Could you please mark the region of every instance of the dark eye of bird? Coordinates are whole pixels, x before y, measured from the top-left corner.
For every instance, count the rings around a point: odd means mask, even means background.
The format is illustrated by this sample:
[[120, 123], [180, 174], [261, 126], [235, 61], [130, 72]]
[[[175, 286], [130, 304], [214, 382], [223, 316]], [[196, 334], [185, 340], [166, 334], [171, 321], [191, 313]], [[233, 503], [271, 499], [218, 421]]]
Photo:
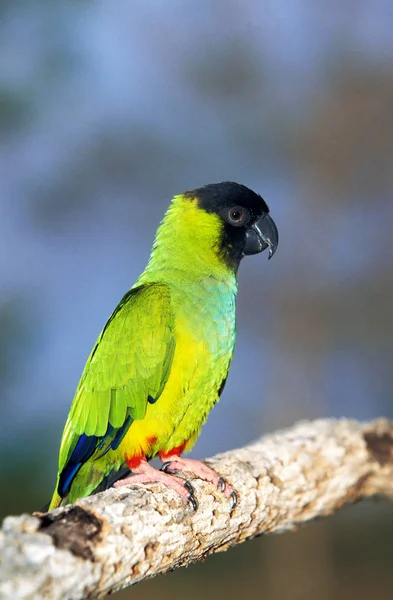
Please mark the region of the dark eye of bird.
[[241, 226], [245, 225], [248, 221], [250, 217], [248, 210], [244, 208], [239, 206], [235, 206], [230, 209], [228, 213], [228, 222], [233, 225], [237, 226]]

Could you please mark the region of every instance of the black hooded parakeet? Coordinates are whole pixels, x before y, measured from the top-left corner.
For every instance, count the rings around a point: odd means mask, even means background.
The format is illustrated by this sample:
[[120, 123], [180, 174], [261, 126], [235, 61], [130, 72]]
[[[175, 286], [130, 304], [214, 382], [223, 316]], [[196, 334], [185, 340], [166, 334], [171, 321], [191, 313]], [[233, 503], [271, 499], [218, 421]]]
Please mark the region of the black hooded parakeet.
[[[180, 457], [194, 444], [209, 413], [223, 391], [235, 345], [235, 305], [237, 289], [237, 271], [242, 257], [268, 250], [270, 258], [278, 246], [278, 232], [267, 205], [261, 196], [244, 186], [232, 181], [209, 185], [175, 196], [157, 232], [148, 265], [134, 285], [123, 297], [107, 322], [91, 352], [81, 377], [62, 436], [57, 482], [50, 509], [89, 495], [102, 488], [128, 467], [132, 476], [116, 481], [116, 487], [126, 483], [158, 481], [173, 488], [196, 508], [196, 501], [190, 484], [172, 473], [182, 470], [214, 483], [228, 496], [236, 497], [231, 487], [212, 469], [201, 462]], [[147, 463], [157, 455], [164, 463], [164, 470], [159, 471]]]

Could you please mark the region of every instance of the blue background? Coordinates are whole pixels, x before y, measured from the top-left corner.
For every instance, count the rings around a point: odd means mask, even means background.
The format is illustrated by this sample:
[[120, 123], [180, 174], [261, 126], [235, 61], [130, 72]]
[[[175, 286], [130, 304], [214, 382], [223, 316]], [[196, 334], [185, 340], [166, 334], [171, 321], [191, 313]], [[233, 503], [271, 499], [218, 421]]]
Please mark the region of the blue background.
[[[268, 263], [265, 255], [244, 260], [239, 274], [238, 339], [235, 357], [223, 399], [212, 413], [192, 456], [200, 458], [241, 445], [262, 434], [303, 418], [342, 416], [368, 420], [381, 415], [392, 417], [393, 275], [392, 227], [393, 223], [393, 3], [381, 0], [352, 2], [273, 0], [179, 1], [58, 2], [13, 0], [0, 3], [0, 491], [0, 514], [37, 510], [48, 501], [54, 484], [59, 440], [73, 394], [89, 351], [111, 311], [145, 266], [157, 226], [174, 194], [215, 181], [236, 180], [264, 195], [282, 237], [276, 257]], [[294, 534], [258, 540], [190, 569], [139, 586], [119, 597], [198, 597], [208, 589], [217, 597], [238, 597], [246, 589], [268, 600], [286, 598], [368, 598], [370, 593], [393, 591], [392, 555], [393, 514], [390, 506], [368, 504]]]

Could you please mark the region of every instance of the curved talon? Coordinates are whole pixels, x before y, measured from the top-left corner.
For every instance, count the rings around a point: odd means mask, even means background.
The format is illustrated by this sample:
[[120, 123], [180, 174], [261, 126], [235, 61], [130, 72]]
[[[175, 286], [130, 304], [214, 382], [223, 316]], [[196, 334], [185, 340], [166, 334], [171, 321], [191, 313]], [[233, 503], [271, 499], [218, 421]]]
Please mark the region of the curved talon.
[[188, 491], [191, 495], [194, 495], [195, 492], [193, 487], [189, 481], [187, 480], [185, 480], [183, 485]]
[[195, 495], [194, 489], [190, 482], [186, 479], [183, 484], [189, 493], [188, 497], [188, 501], [192, 504], [193, 512], [196, 512], [198, 508], [198, 503], [196, 499], [194, 493]]
[[[238, 502], [237, 495], [223, 477], [205, 463], [194, 459], [182, 458], [176, 455], [164, 462], [160, 469], [167, 474], [176, 476], [179, 471], [192, 474], [197, 478], [210, 483], [217, 487], [220, 493], [224, 494], [226, 498], [231, 500], [231, 511], [237, 506]], [[198, 504], [195, 498], [193, 486], [186, 480], [182, 480], [182, 484], [189, 494], [188, 500], [192, 503], [194, 511], [198, 509]], [[161, 461], [164, 457], [160, 455]]]
[[226, 487], [226, 483], [224, 479], [220, 476], [218, 480], [217, 485], [220, 491], [223, 492], [225, 491]]
[[160, 469], [160, 471], [162, 471], [166, 473], [170, 473], [170, 471], [168, 471], [168, 467], [170, 467], [171, 463], [171, 461], [167, 461], [163, 463]]
[[196, 512], [198, 509], [198, 503], [195, 497], [191, 492], [188, 497], [188, 499], [192, 506], [193, 510], [193, 512]]

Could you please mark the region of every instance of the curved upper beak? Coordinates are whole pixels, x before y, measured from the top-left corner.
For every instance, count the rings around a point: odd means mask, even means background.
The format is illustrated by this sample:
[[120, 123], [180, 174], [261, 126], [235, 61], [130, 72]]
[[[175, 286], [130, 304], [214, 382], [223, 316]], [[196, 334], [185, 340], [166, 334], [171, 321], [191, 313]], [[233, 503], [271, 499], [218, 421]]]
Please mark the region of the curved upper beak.
[[244, 249], [244, 255], [250, 255], [258, 253], [268, 248], [269, 248], [269, 260], [277, 250], [279, 239], [278, 231], [275, 223], [270, 214], [266, 213], [252, 225], [246, 234], [246, 241]]

